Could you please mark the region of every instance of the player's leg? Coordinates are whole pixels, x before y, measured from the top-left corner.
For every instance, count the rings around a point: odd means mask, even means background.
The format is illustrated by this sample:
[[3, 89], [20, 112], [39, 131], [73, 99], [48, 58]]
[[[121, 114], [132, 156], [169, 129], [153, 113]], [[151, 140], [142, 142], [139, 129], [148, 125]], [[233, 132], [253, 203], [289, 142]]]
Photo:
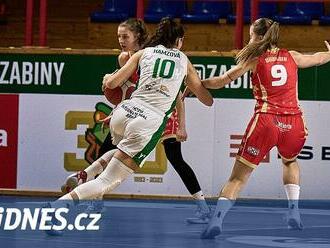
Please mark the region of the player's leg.
[[303, 227], [300, 216], [299, 208], [300, 184], [300, 172], [298, 164], [296, 160], [289, 161], [282, 159], [283, 165], [283, 181], [284, 187], [288, 201], [288, 212], [287, 216], [288, 228], [291, 229], [299, 230], [303, 229]]
[[113, 156], [117, 150], [118, 149], [114, 149], [107, 152], [100, 157], [84, 170], [73, 174], [68, 177], [67, 178], [64, 185], [62, 187], [62, 191], [63, 193], [67, 193], [71, 191], [76, 187], [81, 184], [89, 181], [93, 179], [98, 175], [101, 174], [110, 161]]
[[[118, 150], [110, 161], [108, 165], [104, 171], [95, 179], [80, 185], [74, 189], [74, 190], [58, 199], [59, 200], [51, 204], [54, 207], [59, 207], [62, 203], [67, 204], [65, 201], [73, 202], [74, 201], [78, 202], [80, 200], [91, 200], [97, 198], [101, 196], [106, 192], [110, 192], [115, 188], [123, 181], [131, 175], [135, 170], [139, 168], [136, 164], [133, 159], [123, 152]], [[63, 201], [63, 203], [60, 202]]]
[[222, 223], [225, 216], [234, 203], [239, 194], [239, 193], [246, 183], [254, 168], [256, 168], [266, 155], [276, 143], [278, 136], [277, 130], [274, 127], [272, 115], [262, 114], [256, 114], [251, 119], [243, 137], [230, 178], [222, 189], [219, 200], [218, 200], [215, 212], [207, 228], [202, 233], [201, 238], [210, 239], [220, 234], [222, 230]]
[[205, 200], [204, 195], [202, 191], [196, 176], [194, 172], [190, 166], [185, 162], [182, 155], [181, 146], [181, 142], [177, 142], [175, 138], [168, 138], [163, 141], [164, 146], [166, 155], [173, 167], [179, 175], [186, 187], [190, 194], [191, 194], [197, 205], [196, 217], [187, 219], [187, 223], [197, 224], [201, 224], [208, 223], [210, 216], [210, 210]]
[[[60, 208], [62, 207], [69, 208], [78, 203], [82, 200], [93, 200], [101, 198], [106, 192], [110, 192], [120, 185], [123, 181], [131, 175], [138, 167], [133, 159], [123, 152], [118, 149], [106, 168], [96, 179], [92, 180], [80, 185], [71, 191], [54, 202], [48, 204], [48, 207], [55, 208]], [[45, 232], [49, 235], [55, 236], [62, 235], [62, 231], [49, 230]], [[52, 224], [56, 224], [56, 219], [51, 219]]]
[[278, 117], [278, 123], [281, 123], [282, 131], [280, 137], [280, 141], [278, 145], [278, 151], [282, 157], [283, 171], [283, 181], [284, 187], [288, 201], [288, 209], [287, 220], [289, 229], [301, 230], [303, 226], [301, 221], [298, 203], [299, 203], [300, 189], [300, 171], [298, 163], [296, 158], [302, 149], [306, 139], [307, 131], [302, 115], [296, 115], [294, 116], [282, 116]]
[[237, 160], [236, 160], [233, 168], [232, 173], [229, 179], [225, 184], [220, 193], [220, 196], [217, 202], [216, 208], [212, 218], [209, 224], [206, 229], [202, 232], [201, 238], [205, 239], [209, 239], [219, 235], [222, 231], [222, 226], [223, 220], [229, 210], [230, 210], [239, 194], [239, 193], [246, 184], [254, 168], [248, 166]]
[[[84, 175], [86, 178], [85, 182], [86, 181], [92, 180], [102, 173], [116, 151], [117, 147], [112, 143], [112, 139], [111, 132], [109, 132], [101, 146], [98, 153], [98, 159], [96, 160], [83, 171], [82, 172], [78, 172], [78, 175]], [[103, 196], [99, 198], [90, 202], [85, 211], [85, 212], [90, 213], [100, 213], [104, 211], [105, 211], [103, 199]], [[84, 183], [84, 180], [79, 180], [78, 184]]]
[[[158, 143], [161, 134], [164, 128], [163, 121], [163, 116], [154, 113], [148, 109], [132, 101], [125, 101], [115, 109], [110, 124], [110, 128], [113, 139], [113, 144], [117, 145], [118, 149], [103, 172], [96, 179], [81, 185], [74, 190], [71, 195], [66, 197], [73, 197], [73, 200], [80, 199], [89, 199], [102, 196], [105, 193], [109, 193], [137, 169], [142, 166], [148, 156]], [[128, 113], [130, 114], [136, 112], [136, 111], [145, 118], [135, 118], [127, 117]], [[124, 108], [120, 106], [125, 105]]]

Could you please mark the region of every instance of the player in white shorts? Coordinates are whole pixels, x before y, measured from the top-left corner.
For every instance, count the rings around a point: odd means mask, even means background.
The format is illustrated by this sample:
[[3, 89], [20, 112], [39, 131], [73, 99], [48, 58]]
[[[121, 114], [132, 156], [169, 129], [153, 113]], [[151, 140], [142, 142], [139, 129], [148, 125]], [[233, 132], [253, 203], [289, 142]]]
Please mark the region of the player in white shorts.
[[157, 144], [163, 132], [168, 117], [163, 112], [149, 104], [148, 104], [141, 100], [133, 97], [132, 99], [123, 101], [114, 110], [110, 124], [110, 130], [113, 137], [113, 144], [117, 145], [118, 149], [129, 155], [134, 160], [136, 164], [142, 167], [144, 161]]
[[[118, 148], [105, 170], [95, 179], [80, 185], [72, 191], [49, 205], [55, 208], [70, 205], [81, 200], [90, 200], [101, 196], [106, 192], [110, 192], [142, 165], [147, 157], [155, 147], [161, 136], [167, 121], [180, 97], [180, 89], [183, 83], [194, 93], [201, 102], [208, 106], [213, 105], [213, 99], [208, 90], [203, 87], [195, 69], [184, 53], [179, 50], [183, 43], [184, 30], [182, 26], [169, 18], [164, 18], [159, 24], [155, 34], [150, 40], [146, 48], [135, 53], [119, 71], [105, 76], [103, 82], [103, 89], [107, 87], [113, 89], [124, 83], [139, 67], [140, 71], [140, 77], [137, 86], [130, 99], [123, 102], [114, 109], [110, 124], [110, 129]], [[57, 235], [61, 233], [51, 230], [48, 234]]]

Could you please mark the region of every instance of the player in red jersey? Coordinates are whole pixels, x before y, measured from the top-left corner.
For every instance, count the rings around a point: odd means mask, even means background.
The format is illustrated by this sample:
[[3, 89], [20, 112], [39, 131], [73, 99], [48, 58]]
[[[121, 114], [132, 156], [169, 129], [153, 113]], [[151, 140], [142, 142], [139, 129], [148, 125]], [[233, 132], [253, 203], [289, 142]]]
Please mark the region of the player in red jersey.
[[[117, 30], [118, 42], [122, 50], [118, 57], [118, 66], [122, 68], [133, 54], [141, 49], [148, 38], [148, 31], [143, 21], [135, 18], [131, 18], [121, 23], [120, 23]], [[62, 188], [63, 193], [67, 193], [80, 184], [81, 184], [93, 179], [103, 171], [111, 159], [117, 148], [116, 146], [112, 144], [112, 138], [110, 132], [109, 133], [100, 147], [98, 153], [98, 158], [89, 166], [84, 170], [73, 174], [67, 177], [66, 181]], [[92, 201], [92, 204], [88, 205], [87, 211], [94, 211], [98, 212], [102, 210], [103, 206], [103, 201]], [[128, 79], [129, 87], [133, 87], [132, 85], [136, 84], [138, 80], [138, 75], [137, 71]], [[122, 96], [122, 100], [128, 99], [131, 96], [132, 90], [127, 90], [125, 95]]]
[[[118, 42], [122, 50], [118, 58], [118, 64], [120, 68], [124, 66], [129, 59], [133, 54], [141, 49], [148, 38], [148, 32], [146, 27], [143, 21], [135, 18], [131, 18], [119, 24], [117, 32]], [[111, 135], [110, 132], [101, 146], [99, 152], [99, 157], [111, 150], [118, 148], [112, 144]], [[136, 71], [128, 80], [130, 84], [136, 84], [138, 80], [138, 72]], [[122, 100], [129, 99], [131, 95], [132, 91], [129, 91], [124, 95]]]
[[299, 168], [296, 158], [303, 147], [307, 134], [303, 119], [302, 112], [298, 102], [298, 68], [305, 68], [324, 64], [330, 61], [330, 44], [325, 40], [328, 52], [320, 52], [310, 55], [305, 55], [295, 51], [290, 51], [277, 47], [279, 36], [279, 24], [267, 18], [262, 18], [255, 21], [250, 28], [250, 42], [236, 55], [237, 66], [231, 69], [224, 75], [204, 80], [203, 84], [206, 88], [217, 89], [222, 88], [248, 71], [253, 72], [251, 77], [253, 88], [253, 93], [256, 100], [255, 112], [245, 132], [230, 178], [221, 190], [214, 215], [206, 228], [201, 234], [201, 238], [208, 239], [213, 238], [221, 233], [223, 219], [232, 205], [254, 169], [271, 149], [276, 146], [282, 158], [283, 168], [283, 182], [289, 204], [289, 209], [287, 221], [289, 229], [302, 229], [298, 205], [300, 188], [299, 183], [300, 175]]

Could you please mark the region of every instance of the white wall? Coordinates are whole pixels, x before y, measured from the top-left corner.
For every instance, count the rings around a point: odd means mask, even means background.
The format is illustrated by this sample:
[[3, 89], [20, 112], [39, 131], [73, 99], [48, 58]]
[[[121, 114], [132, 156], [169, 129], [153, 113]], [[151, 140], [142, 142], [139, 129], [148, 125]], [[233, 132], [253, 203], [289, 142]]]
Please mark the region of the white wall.
[[[19, 125], [18, 168], [18, 189], [27, 189], [50, 190], [58, 191], [66, 176], [71, 173], [64, 171], [64, 152], [75, 152], [83, 159], [84, 150], [77, 148], [77, 135], [83, 135], [87, 126], [82, 126], [75, 130], [65, 130], [65, 114], [69, 111], [93, 111], [96, 103], [105, 99], [101, 96], [20, 94]], [[254, 101], [237, 99], [215, 99], [215, 105], [211, 108], [204, 107], [194, 98], [187, 98], [186, 104], [188, 140], [182, 144], [182, 148], [184, 157], [194, 170], [206, 195], [211, 196], [216, 196], [221, 186], [226, 180], [230, 174], [234, 159], [229, 157], [229, 153], [236, 151], [230, 147], [230, 143], [240, 143], [229, 139], [231, 134], [243, 134], [246, 126], [253, 113]], [[302, 197], [308, 199], [330, 199], [329, 189], [330, 185], [328, 178], [330, 174], [330, 164], [328, 160], [321, 160], [321, 146], [330, 147], [330, 133], [328, 128], [330, 121], [330, 103], [305, 101], [302, 105], [305, 111], [305, 115], [310, 134], [305, 145], [314, 147], [312, 151], [314, 156], [313, 160], [300, 160], [302, 171]], [[271, 153], [270, 163], [262, 163], [252, 176], [251, 180], [241, 196], [253, 198], [284, 198], [281, 175], [281, 168], [280, 161], [277, 157], [277, 152], [274, 148]], [[130, 194], [190, 195], [172, 167], [168, 164], [168, 171], [162, 177], [164, 183], [134, 182], [133, 177], [122, 184], [115, 192]]]

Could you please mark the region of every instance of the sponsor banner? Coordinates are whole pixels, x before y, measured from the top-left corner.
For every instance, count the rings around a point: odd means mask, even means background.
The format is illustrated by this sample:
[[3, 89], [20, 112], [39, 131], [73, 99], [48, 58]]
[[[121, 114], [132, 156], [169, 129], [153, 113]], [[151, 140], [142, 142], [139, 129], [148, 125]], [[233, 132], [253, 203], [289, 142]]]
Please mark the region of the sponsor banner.
[[[84, 169], [88, 164], [85, 159], [93, 157], [93, 147], [97, 145], [99, 140], [104, 140], [104, 135], [100, 129], [100, 123], [94, 123], [98, 116], [110, 111], [105, 106], [97, 103], [104, 102], [105, 98], [100, 96], [57, 95], [24, 94], [20, 95], [20, 127], [19, 138], [20, 142], [18, 162], [18, 189], [50, 190], [59, 191], [66, 177], [76, 171]], [[189, 133], [189, 141], [182, 144], [184, 156], [194, 169], [207, 193], [210, 194], [211, 184], [209, 177], [212, 173], [212, 142], [214, 121], [213, 116], [214, 109], [205, 107], [191, 98], [191, 103], [187, 108], [188, 126], [199, 131]], [[162, 145], [158, 145], [156, 150], [149, 158], [143, 169], [127, 180], [117, 189], [114, 193], [133, 194], [186, 195], [189, 194], [181, 180], [173, 168], [166, 159]], [[204, 123], [193, 121], [200, 118], [208, 121]], [[87, 149], [92, 152], [85, 153]], [[99, 111], [94, 115], [95, 110]]]
[[[117, 67], [117, 55], [59, 54], [1, 54], [0, 67], [0, 92], [17, 93], [37, 93], [60, 94], [95, 95], [101, 94], [101, 84], [104, 74], [113, 72]], [[327, 84], [327, 76], [330, 69], [330, 64], [319, 67], [315, 67], [299, 71], [299, 95], [301, 100], [330, 100], [329, 93], [329, 84]], [[198, 73], [202, 79], [223, 74], [235, 65], [233, 57], [201, 56], [191, 56], [190, 58]], [[214, 96], [220, 98], [239, 98], [252, 99], [252, 93], [250, 86], [250, 77], [248, 73], [233, 82], [224, 89], [211, 91]]]
[[114, 71], [117, 66], [117, 56], [76, 55], [63, 55], [19, 54], [1, 54], [0, 67], [0, 92], [19, 93], [41, 93], [64, 94], [82, 94], [97, 95], [101, 94], [101, 84], [104, 74]]
[[[97, 121], [111, 111], [112, 107], [104, 104], [104, 97], [98, 96], [21, 94], [20, 99], [20, 120], [18, 168], [18, 189], [54, 190], [58, 191], [68, 175], [84, 168], [95, 159], [95, 153], [106, 135], [101, 129], [101, 125]], [[186, 117], [188, 137], [188, 141], [182, 144], [182, 152], [185, 159], [195, 172], [206, 196], [216, 196], [230, 175], [236, 154], [247, 124], [253, 114], [254, 100], [217, 99], [213, 108], [204, 107], [194, 98], [187, 98], [186, 103]], [[306, 199], [330, 199], [327, 189], [329, 185], [328, 178], [323, 175], [330, 173], [328, 164], [330, 157], [329, 133], [323, 124], [329, 121], [329, 116], [330, 103], [302, 101], [309, 133], [306, 144], [298, 159], [302, 169], [302, 197]], [[145, 167], [123, 183], [114, 193], [128, 194], [190, 195], [175, 171], [166, 158], [162, 145], [158, 145], [156, 151], [149, 157]], [[282, 182], [282, 171], [281, 162], [275, 147], [254, 172], [247, 187], [242, 191], [242, 197], [257, 198], [285, 198]]]
[[18, 113], [19, 95], [10, 95], [0, 94], [0, 172], [0, 188], [16, 188], [17, 161], [17, 154], [18, 132]]

